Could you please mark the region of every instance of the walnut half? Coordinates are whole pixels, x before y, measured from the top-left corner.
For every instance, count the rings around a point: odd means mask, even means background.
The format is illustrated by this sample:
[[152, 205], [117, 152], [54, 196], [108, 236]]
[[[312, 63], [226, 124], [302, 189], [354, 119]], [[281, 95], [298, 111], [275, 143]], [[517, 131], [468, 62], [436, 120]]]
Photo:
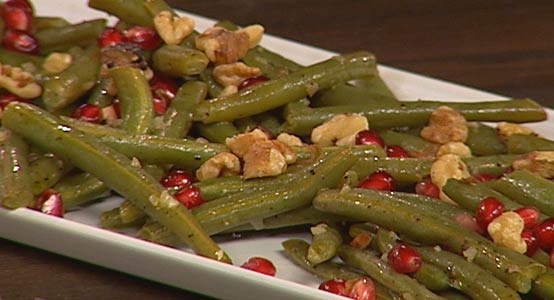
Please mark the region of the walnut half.
[[41, 86], [36, 83], [31, 73], [24, 71], [20, 68], [9, 65], [4, 64], [0, 64], [0, 87], [5, 89], [14, 94], [22, 98], [29, 99], [35, 98], [40, 96], [42, 92]]
[[225, 87], [230, 86], [237, 86], [245, 80], [249, 78], [259, 76], [263, 74], [260, 69], [256, 67], [252, 67], [248, 66], [241, 62], [234, 62], [236, 63], [217, 65], [213, 70], [213, 76], [216, 82], [220, 84]]
[[180, 43], [188, 36], [194, 31], [195, 24], [193, 20], [187, 17], [180, 17], [172, 15], [172, 13], [168, 11], [161, 11], [155, 16], [153, 21], [155, 29], [166, 44], [171, 45], [176, 45]]
[[368, 129], [368, 122], [366, 118], [360, 115], [354, 114], [337, 114], [327, 121], [314, 129], [311, 134], [311, 139], [313, 143], [319, 146], [324, 146], [341, 145], [339, 146], [354, 145], [356, 134], [361, 131]]
[[461, 114], [448, 106], [440, 106], [431, 113], [428, 125], [421, 130], [420, 134], [422, 138], [435, 143], [444, 144], [450, 142], [465, 142], [468, 135], [468, 129], [467, 122]]
[[195, 40], [196, 48], [204, 52], [209, 59], [216, 64], [227, 64], [236, 62], [240, 59], [245, 56], [249, 48], [249, 35], [245, 32], [233, 32], [220, 27], [212, 27], [196, 37]]
[[239, 158], [233, 154], [228, 152], [223, 152], [215, 155], [202, 164], [196, 172], [196, 177], [201, 181], [218, 177], [236, 175], [240, 174], [241, 168]]

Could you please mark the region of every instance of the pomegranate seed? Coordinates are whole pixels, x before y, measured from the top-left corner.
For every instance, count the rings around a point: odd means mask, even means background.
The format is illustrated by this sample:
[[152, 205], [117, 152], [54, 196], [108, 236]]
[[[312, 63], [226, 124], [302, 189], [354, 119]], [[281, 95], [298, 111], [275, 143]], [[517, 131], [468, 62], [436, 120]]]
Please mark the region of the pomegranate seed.
[[383, 140], [377, 132], [370, 130], [364, 130], [357, 133], [355, 141], [356, 145], [375, 145], [373, 144], [379, 145], [384, 148], [385, 148], [385, 144]]
[[157, 115], [161, 115], [165, 113], [167, 110], [169, 104], [167, 100], [163, 98], [155, 97], [153, 97], [153, 107], [154, 111]]
[[28, 54], [33, 54], [35, 55], [39, 53], [39, 47], [38, 42], [34, 36], [30, 34], [20, 30], [7, 30], [2, 41], [2, 45], [7, 49], [13, 51]]
[[485, 232], [477, 223], [475, 219], [471, 214], [463, 212], [463, 213], [456, 214], [453, 219], [459, 224], [465, 228], [471, 231], [481, 234], [485, 234]]
[[139, 45], [142, 49], [147, 50], [152, 50], [158, 48], [161, 44], [161, 39], [154, 29], [150, 27], [146, 27], [136, 25], [131, 27], [124, 31], [125, 41], [135, 44]]
[[554, 245], [554, 218], [549, 218], [540, 223], [533, 228], [534, 235], [537, 240], [538, 247], [539, 247], [546, 251], [550, 251]]
[[486, 230], [489, 223], [499, 216], [504, 212], [504, 204], [497, 199], [493, 197], [485, 197], [479, 204], [476, 210], [475, 214], [477, 223], [482, 229]]
[[7, 93], [1, 93], [0, 96], [0, 108], [3, 109], [10, 103], [13, 102], [26, 102], [26, 99], [22, 98], [19, 97], [11, 93], [5, 92]]
[[347, 297], [358, 300], [373, 300], [376, 298], [375, 291], [375, 286], [372, 280], [368, 277], [364, 276], [357, 279], [348, 280], [345, 285], [348, 292]]
[[474, 179], [479, 182], [486, 182], [491, 181], [496, 179], [497, 177], [490, 174], [484, 173], [479, 173], [481, 174], [477, 174], [473, 175]]
[[386, 150], [387, 157], [398, 158], [403, 158], [410, 157], [410, 155], [403, 147], [396, 145], [390, 145], [385, 147], [385, 152]]
[[27, 32], [31, 27], [32, 15], [32, 10], [29, 3], [21, 0], [17, 1], [10, 0], [3, 3], [1, 8], [1, 12], [2, 18], [7, 29], [12, 29], [19, 30]]
[[176, 189], [180, 189], [184, 187], [190, 186], [193, 180], [193, 176], [190, 172], [180, 169], [174, 169], [169, 171], [167, 175], [160, 180], [161, 184], [166, 188]]
[[120, 43], [124, 41], [124, 35], [117, 29], [113, 27], [106, 27], [100, 34], [97, 39], [97, 43], [100, 48], [101, 48], [113, 45]]
[[426, 177], [415, 185], [415, 193], [417, 194], [426, 196], [438, 199], [440, 198], [440, 190], [432, 181], [430, 177]]
[[52, 189], [47, 189], [49, 190], [44, 191], [36, 201], [35, 208], [46, 214], [58, 217], [63, 217], [64, 212], [62, 199], [59, 193]]
[[253, 77], [246, 79], [239, 84], [238, 89], [239, 91], [254, 85], [270, 80], [268, 77], [261, 75], [259, 76]]
[[86, 103], [84, 104], [83, 104], [77, 108], [72, 112], [71, 117], [77, 119], [88, 122], [93, 123], [100, 123], [101, 115], [101, 110], [98, 106], [91, 104]]
[[318, 288], [321, 290], [329, 292], [338, 295], [343, 296], [347, 296], [348, 294], [346, 290], [346, 283], [344, 280], [339, 278], [335, 278], [324, 282], [320, 284]]
[[189, 209], [193, 208], [200, 205], [204, 203], [204, 202], [201, 195], [200, 196], [200, 191], [194, 186], [189, 186], [181, 189], [176, 192], [174, 196], [179, 202]]
[[364, 179], [359, 185], [360, 188], [367, 189], [379, 190], [388, 191], [393, 191], [395, 188], [395, 183], [393, 177], [387, 173], [383, 171], [378, 171], [371, 174]]
[[403, 243], [398, 243], [390, 250], [387, 256], [388, 262], [389, 264], [396, 272], [405, 274], [410, 273], [416, 272], [420, 267], [422, 263], [422, 259], [419, 253], [413, 248]]
[[149, 82], [153, 95], [163, 97], [170, 99], [173, 99], [178, 89], [178, 85], [176, 81], [172, 78], [165, 76], [156, 73]]
[[252, 257], [240, 267], [260, 273], [272, 276], [275, 276], [276, 272], [276, 269], [272, 262], [267, 259], [260, 257]]
[[534, 235], [533, 231], [529, 230], [524, 230], [521, 235], [521, 237], [525, 242], [527, 246], [527, 250], [525, 254], [528, 256], [532, 256], [539, 248], [536, 237]]
[[513, 211], [520, 215], [524, 222], [525, 229], [530, 229], [534, 227], [538, 222], [540, 216], [540, 212], [537, 208], [529, 206], [525, 206], [527, 207], [522, 207], [515, 210]]

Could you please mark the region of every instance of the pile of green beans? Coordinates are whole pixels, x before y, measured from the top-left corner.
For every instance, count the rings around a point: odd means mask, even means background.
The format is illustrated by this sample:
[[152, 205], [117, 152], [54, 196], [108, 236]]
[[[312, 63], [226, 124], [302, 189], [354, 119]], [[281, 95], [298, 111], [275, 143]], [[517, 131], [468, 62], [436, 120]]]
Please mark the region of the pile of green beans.
[[[232, 260], [213, 239], [217, 235], [298, 228], [313, 232], [310, 240], [292, 239], [282, 242], [286, 254], [303, 269], [324, 280], [355, 280], [365, 275], [373, 280], [377, 300], [412, 299], [451, 299], [516, 300], [531, 296], [546, 300], [554, 299], [554, 271], [547, 253], [541, 250], [530, 257], [513, 251], [460, 224], [459, 219], [471, 219], [485, 197], [498, 198], [507, 212], [531, 205], [540, 210], [539, 222], [554, 217], [554, 182], [529, 169], [512, 170], [515, 163], [536, 151], [554, 151], [554, 141], [536, 134], [502, 134], [487, 122], [527, 123], [547, 120], [545, 108], [528, 98], [475, 102], [429, 100], [407, 101], [397, 98], [379, 75], [375, 55], [365, 51], [342, 54], [305, 67], [259, 45], [253, 46], [237, 61], [258, 69], [266, 79], [231, 94], [213, 72], [217, 65], [209, 60], [210, 55], [197, 48], [195, 38], [203, 33], [194, 31], [179, 43], [168, 45], [161, 38], [159, 46], [146, 50], [126, 40], [119, 51], [131, 53], [132, 63], [116, 63], [98, 40], [108, 25], [103, 18], [73, 24], [62, 18], [34, 16], [31, 31], [41, 47], [38, 56], [16, 52], [0, 47], [0, 63], [28, 71], [43, 90], [38, 98], [11, 102], [2, 108], [0, 132], [0, 205], [8, 209], [41, 209], [39, 200], [46, 190], [60, 194], [65, 212], [80, 211], [117, 193], [124, 201], [101, 214], [99, 226], [109, 230], [136, 228], [138, 238], [173, 247], [187, 246], [199, 255], [230, 264]], [[213, 157], [232, 150], [226, 144], [228, 139], [257, 128], [262, 129], [272, 141], [284, 133], [297, 136], [303, 145], [286, 146], [297, 158], [281, 174], [264, 178], [246, 179], [236, 174], [198, 181], [193, 177], [190, 187], [197, 190], [204, 203], [189, 210], [177, 200], [176, 190], [162, 186], [164, 176], [176, 169], [193, 174]], [[472, 155], [462, 158], [471, 178], [449, 179], [441, 189], [441, 197], [448, 197], [453, 203], [418, 194], [415, 186], [428, 179], [440, 145], [425, 139], [419, 133], [429, 122], [430, 115], [440, 106], [450, 106], [468, 121], [466, 145]], [[385, 144], [320, 146], [312, 143], [311, 131], [341, 113], [362, 115]], [[114, 28], [124, 33], [134, 26], [154, 27], [154, 17], [163, 10], [178, 16], [164, 0], [89, 0], [89, 6], [119, 18]], [[399, 242], [409, 244], [422, 256], [422, 266], [412, 274], [399, 274], [386, 260], [387, 253]], [[376, 172], [386, 172], [396, 184], [393, 192], [358, 188], [360, 183]], [[158, 78], [167, 78], [177, 86], [161, 112], [154, 86]], [[44, 64], [54, 52], [68, 54], [72, 58], [67, 67], [54, 75]], [[87, 106], [98, 108], [100, 119], [90, 122], [75, 113]], [[400, 146], [410, 157], [387, 157], [390, 145]], [[215, 25], [232, 33], [241, 27], [226, 20]], [[479, 183], [482, 174], [494, 179]]]

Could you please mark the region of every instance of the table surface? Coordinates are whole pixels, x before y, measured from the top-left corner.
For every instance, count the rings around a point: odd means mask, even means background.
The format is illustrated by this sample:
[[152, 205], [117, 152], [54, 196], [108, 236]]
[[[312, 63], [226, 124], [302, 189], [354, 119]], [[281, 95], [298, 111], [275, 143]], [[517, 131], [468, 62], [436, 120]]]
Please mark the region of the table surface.
[[[174, 0], [169, 2], [175, 7], [216, 19], [229, 19], [241, 25], [259, 23], [264, 25], [268, 33], [338, 52], [346, 52], [363, 49], [374, 52], [380, 63], [512, 97], [529, 97], [554, 108], [554, 1], [486, 1], [468, 0], [464, 1], [424, 0], [399, 1], [377, 0], [344, 0], [340, 1], [322, 0], [240, 0], [230, 1], [216, 0], [204, 1]], [[197, 295], [24, 246], [0, 239], [0, 300], [23, 299], [132, 299], [136, 300], [161, 299], [207, 299]]]

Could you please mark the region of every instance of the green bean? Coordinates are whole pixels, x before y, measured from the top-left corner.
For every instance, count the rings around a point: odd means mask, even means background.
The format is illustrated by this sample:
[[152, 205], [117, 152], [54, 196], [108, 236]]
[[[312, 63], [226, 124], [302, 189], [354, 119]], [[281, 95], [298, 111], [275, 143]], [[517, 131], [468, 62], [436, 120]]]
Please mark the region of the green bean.
[[137, 237], [141, 239], [162, 245], [173, 247], [177, 246], [181, 242], [178, 237], [164, 226], [158, 222], [148, 219], [141, 227], [137, 233]]
[[392, 197], [399, 199], [407, 205], [417, 208], [436, 212], [440, 215], [445, 217], [451, 220], [458, 216], [462, 214], [467, 214], [467, 210], [443, 201], [437, 201], [437, 199], [425, 196], [412, 193], [400, 192], [382, 192], [388, 194]]
[[278, 78], [285, 77], [291, 73], [297, 71], [303, 67], [290, 60], [289, 60], [278, 54], [270, 51], [260, 46], [257, 46], [250, 50], [249, 50], [243, 59], [244, 63], [250, 66], [256, 67], [260, 69], [264, 75], [269, 78], [274, 79]]
[[518, 155], [500, 154], [501, 155], [479, 156], [474, 156], [462, 159], [472, 174], [489, 174], [495, 176], [500, 176], [511, 166], [512, 162], [518, 158]]
[[[103, 212], [100, 217], [99, 223], [102, 228], [111, 229], [120, 229], [132, 227], [137, 226], [144, 224], [146, 217], [139, 218], [131, 222], [127, 222], [127, 223], [122, 220], [122, 216], [120, 212], [119, 207], [117, 207], [111, 210]], [[176, 235], [172, 233], [171, 236], [176, 239], [180, 239]], [[166, 229], [166, 231], [170, 231]], [[164, 225], [159, 225], [162, 226]]]
[[68, 172], [72, 169], [72, 166], [60, 159], [56, 156], [51, 154], [45, 154], [29, 162], [30, 175], [31, 185], [30, 190], [34, 195], [38, 195], [55, 184]]
[[244, 118], [238, 119], [233, 122], [233, 123], [237, 129], [241, 132], [246, 132], [250, 131], [254, 129], [258, 126], [258, 124], [254, 119], [253, 117], [246, 117]]
[[3, 125], [19, 134], [31, 142], [48, 151], [56, 153], [84, 171], [92, 174], [106, 183], [109, 187], [117, 192], [169, 228], [189, 245], [193, 250], [201, 255], [221, 261], [230, 262], [229, 258], [202, 229], [190, 212], [176, 200], [170, 196], [156, 180], [141, 169], [133, 165], [131, 161], [121, 154], [69, 127], [65, 126], [54, 116], [38, 108], [28, 104], [12, 102], [6, 107], [2, 119]]
[[449, 300], [473, 300], [464, 294], [456, 290], [450, 289], [452, 290], [442, 291], [437, 294]]
[[253, 116], [252, 117], [258, 124], [269, 131], [272, 135], [276, 137], [277, 136], [281, 133], [281, 122], [278, 117], [273, 114], [270, 113], [270, 112], [266, 112]]
[[41, 69], [44, 58], [39, 56], [21, 53], [4, 49], [0, 49], [0, 61], [2, 64], [6, 64], [18, 67], [23, 67], [28, 64], [32, 64], [34, 69]]
[[63, 201], [65, 210], [69, 210], [75, 207], [100, 198], [108, 196], [110, 194], [109, 189], [103, 182], [89, 173], [78, 173], [78, 174], [67, 176], [62, 179], [53, 186], [53, 189], [59, 193]]
[[316, 265], [334, 258], [340, 245], [343, 243], [342, 237], [338, 230], [324, 223], [311, 227], [312, 237], [312, 242], [308, 249], [307, 260], [311, 262], [314, 265]]
[[376, 159], [372, 157], [362, 158], [357, 164], [354, 165], [352, 169], [358, 176], [361, 179], [376, 171], [384, 171], [391, 175], [399, 184], [412, 184], [422, 180], [427, 174], [428, 176], [431, 165], [433, 161], [428, 159], [408, 158], [384, 158]]
[[554, 216], [554, 204], [552, 200], [552, 195], [554, 195], [554, 184], [553, 182], [538, 175], [525, 170], [517, 170], [513, 172], [505, 175], [491, 184], [492, 188], [522, 205], [536, 206], [542, 213], [550, 216]]
[[155, 51], [152, 56], [152, 66], [155, 70], [175, 76], [180, 77], [185, 77], [202, 73], [206, 68], [209, 62], [209, 60], [203, 52], [178, 45], [164, 45]]
[[203, 82], [205, 82], [208, 86], [208, 94], [211, 98], [215, 98], [220, 95], [223, 89], [223, 87], [216, 82], [212, 75], [213, 71], [213, 68], [208, 66], [205, 70], [200, 73], [199, 76]]
[[151, 91], [142, 71], [132, 67], [115, 67], [111, 69], [109, 73], [117, 89], [117, 94], [120, 101], [121, 113], [121, 122], [120, 127], [130, 132], [141, 134], [147, 133], [151, 124], [153, 116], [153, 103]]
[[285, 118], [284, 131], [294, 134], [303, 135], [309, 134], [313, 128], [321, 124], [336, 114], [345, 113], [360, 113], [368, 119], [369, 127], [373, 129], [381, 129], [406, 126], [414, 127], [426, 125], [430, 114], [439, 106], [446, 105], [458, 111], [469, 121], [492, 121], [529, 122], [545, 120], [546, 116], [544, 109], [537, 103], [529, 99], [515, 99], [506, 101], [460, 102], [416, 101], [402, 101], [400, 106], [389, 104], [376, 105], [374, 102], [362, 105], [352, 105], [312, 108], [305, 107], [304, 109], [288, 110]]
[[71, 23], [65, 19], [60, 17], [34, 16], [33, 21], [33, 26], [36, 31], [40, 31], [44, 29], [51, 28], [65, 27], [71, 25]]
[[241, 133], [231, 122], [215, 122], [217, 123], [207, 124], [196, 123], [195, 128], [199, 135], [207, 139], [211, 142], [224, 144], [226, 139], [234, 136]]
[[173, 15], [177, 15], [176, 14], [170, 6], [163, 0], [150, 0], [146, 1], [142, 1], [144, 2], [144, 6], [148, 13], [153, 17], [154, 17], [160, 12], [164, 11], [168, 11], [172, 13]]
[[470, 148], [473, 155], [481, 156], [502, 154], [506, 153], [506, 147], [504, 143], [500, 137], [497, 133], [495, 128], [489, 126], [481, 123], [469, 123], [468, 126], [468, 135], [465, 144]]
[[153, 27], [153, 20], [152, 16], [144, 4], [145, 0], [89, 0], [88, 5], [92, 8], [104, 11], [117, 17], [127, 23]]
[[48, 110], [58, 110], [63, 108], [76, 101], [94, 86], [100, 69], [100, 53], [97, 47], [91, 47], [86, 49], [82, 56], [76, 57], [70, 66], [65, 70], [56, 76], [46, 80], [43, 85], [44, 90], [42, 98]]
[[532, 294], [541, 298], [545, 300], [549, 299], [553, 299], [554, 295], [554, 270], [548, 269], [546, 273], [540, 275], [533, 283]]
[[339, 249], [339, 255], [343, 261], [347, 264], [360, 269], [377, 282], [383, 285], [406, 298], [407, 296], [413, 299], [423, 300], [425, 299], [434, 300], [445, 299], [432, 292], [412, 278], [404, 274], [399, 273], [395, 271], [383, 261], [370, 252], [357, 249], [343, 244]]
[[239, 27], [235, 24], [229, 20], [218, 20], [214, 25], [214, 27], [220, 27], [226, 29], [230, 31], [236, 31]]
[[[457, 253], [466, 253], [470, 251], [476, 253], [472, 260], [478, 265], [487, 270], [519, 292], [526, 293], [531, 289], [531, 284], [534, 279], [545, 271], [544, 267], [525, 256], [514, 251], [497, 245], [483, 237], [458, 225], [455, 221], [444, 218], [435, 212], [415, 208], [399, 201], [394, 201], [389, 197], [381, 197], [377, 194], [358, 189], [346, 190], [341, 191], [331, 190], [320, 192], [313, 201], [313, 206], [317, 209], [350, 217], [363, 219], [391, 229], [419, 242], [433, 245], [438, 244], [446, 247]], [[519, 272], [511, 272], [515, 267]]]
[[554, 151], [554, 141], [532, 135], [514, 134], [506, 137], [506, 145], [508, 153], [521, 154], [530, 152], [535, 151]]
[[87, 101], [87, 103], [95, 105], [101, 108], [103, 108], [112, 104], [114, 97], [109, 94], [107, 90], [109, 86], [113, 84], [112, 78], [104, 78], [99, 80], [99, 81], [94, 87], [91, 91]]
[[438, 145], [430, 142], [418, 136], [403, 132], [400, 132], [392, 130], [384, 130], [379, 132], [380, 135], [386, 145], [396, 145], [400, 146], [410, 153], [413, 157], [433, 157], [438, 149]]
[[28, 145], [16, 134], [6, 129], [0, 129], [0, 204], [10, 209], [14, 209], [22, 207], [31, 207], [34, 203], [34, 196], [31, 190], [31, 183], [29, 171], [29, 166], [27, 158], [28, 154]]
[[303, 98], [311, 94], [318, 89], [323, 89], [338, 83], [376, 73], [374, 56], [366, 52], [360, 52], [342, 56], [338, 56], [292, 73], [286, 78], [275, 79], [258, 84], [251, 88], [244, 89], [235, 94], [212, 101], [207, 101], [200, 104], [194, 114], [195, 120], [210, 123], [221, 121], [229, 121], [257, 114]]
[[65, 51], [72, 47], [79, 46], [86, 46], [95, 45], [97, 37], [104, 29], [106, 25], [106, 19], [94, 19], [96, 20], [85, 21], [80, 23], [62, 27], [54, 27], [48, 28], [38, 31], [35, 35], [40, 46], [41, 53], [48, 53], [54, 51]]
[[343, 105], [353, 105], [366, 103], [368, 102], [398, 104], [395, 97], [378, 75], [359, 79], [350, 82], [337, 85], [322, 91], [310, 99], [311, 104], [315, 107]]

